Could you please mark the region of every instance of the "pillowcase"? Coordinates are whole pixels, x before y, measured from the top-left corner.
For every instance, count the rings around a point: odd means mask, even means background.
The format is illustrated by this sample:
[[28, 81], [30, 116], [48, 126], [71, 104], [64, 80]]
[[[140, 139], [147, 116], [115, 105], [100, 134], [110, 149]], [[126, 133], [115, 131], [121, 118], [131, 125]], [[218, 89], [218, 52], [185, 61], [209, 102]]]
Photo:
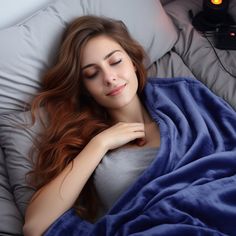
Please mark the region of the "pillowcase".
[[131, 34], [145, 49], [150, 57], [150, 61], [146, 61], [147, 68], [155, 61], [161, 57], [172, 48], [177, 39], [177, 32], [174, 25], [164, 10], [159, 0], [118, 0], [85, 0], [58, 0], [47, 7], [39, 11], [31, 17], [17, 25], [0, 31], [0, 102], [0, 113], [8, 113], [13, 110], [23, 111], [29, 104], [33, 96], [40, 87], [40, 79], [45, 71], [53, 64], [61, 41], [62, 34], [69, 23], [74, 19], [79, 16], [87, 14], [92, 14], [110, 17], [121, 20], [126, 24]]
[[1, 211], [0, 216], [1, 214], [0, 227], [0, 235], [18, 235], [22, 234], [22, 224], [23, 220], [22, 217], [19, 212], [14, 201], [14, 199], [8, 180], [8, 176], [5, 167], [4, 153], [0, 147], [0, 207]]
[[[9, 180], [11, 190], [13, 194], [14, 198], [13, 198], [22, 216], [24, 216], [27, 205], [35, 190], [29, 186], [27, 179], [27, 174], [32, 168], [32, 162], [30, 158], [30, 154], [35, 141], [35, 138], [41, 129], [41, 123], [37, 120], [33, 126], [32, 125], [30, 112], [16, 112], [11, 114], [1, 115], [0, 118], [0, 142], [5, 154], [5, 165]], [[36, 152], [33, 153], [36, 155]]]
[[164, 5], [168, 4], [169, 3], [174, 1], [172, 0], [160, 0], [161, 4]]

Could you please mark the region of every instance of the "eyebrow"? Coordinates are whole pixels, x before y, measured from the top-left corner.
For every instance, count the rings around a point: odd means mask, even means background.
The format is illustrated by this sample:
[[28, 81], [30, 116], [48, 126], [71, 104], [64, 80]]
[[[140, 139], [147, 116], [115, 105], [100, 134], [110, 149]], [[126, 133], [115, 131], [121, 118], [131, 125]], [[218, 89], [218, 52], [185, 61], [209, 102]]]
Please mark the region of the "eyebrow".
[[[117, 52], [121, 52], [121, 50], [115, 50], [111, 52], [106, 55], [103, 59], [104, 60], [108, 59], [110, 57], [115, 53]], [[93, 63], [89, 64], [87, 64], [87, 65], [81, 68], [81, 71], [87, 68], [96, 65]]]

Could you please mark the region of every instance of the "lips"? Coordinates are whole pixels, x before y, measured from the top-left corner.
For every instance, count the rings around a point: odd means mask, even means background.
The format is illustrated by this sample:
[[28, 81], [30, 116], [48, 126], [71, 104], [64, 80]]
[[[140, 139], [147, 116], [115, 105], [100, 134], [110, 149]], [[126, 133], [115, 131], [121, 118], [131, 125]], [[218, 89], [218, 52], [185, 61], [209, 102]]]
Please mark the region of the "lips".
[[123, 91], [124, 87], [125, 89], [126, 84], [120, 86], [118, 86], [112, 90], [110, 92], [105, 95], [107, 96], [114, 96], [118, 94]]

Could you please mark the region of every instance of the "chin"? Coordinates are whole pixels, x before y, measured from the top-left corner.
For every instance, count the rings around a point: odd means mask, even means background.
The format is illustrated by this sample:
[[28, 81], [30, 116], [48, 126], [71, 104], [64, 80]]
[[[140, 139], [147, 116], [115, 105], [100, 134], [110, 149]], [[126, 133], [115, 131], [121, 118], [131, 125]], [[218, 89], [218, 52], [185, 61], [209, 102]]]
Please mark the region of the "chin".
[[129, 98], [117, 100], [117, 101], [110, 105], [110, 108], [115, 109], [121, 109], [128, 106], [133, 104], [133, 97], [131, 98]]

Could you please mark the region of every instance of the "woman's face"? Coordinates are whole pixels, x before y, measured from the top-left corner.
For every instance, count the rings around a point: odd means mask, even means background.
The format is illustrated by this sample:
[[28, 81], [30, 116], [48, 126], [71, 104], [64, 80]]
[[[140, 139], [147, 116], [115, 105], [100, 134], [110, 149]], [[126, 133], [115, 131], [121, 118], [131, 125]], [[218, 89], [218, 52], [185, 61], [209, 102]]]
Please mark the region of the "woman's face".
[[89, 40], [84, 49], [82, 57], [81, 69], [83, 80], [84, 85], [88, 92], [95, 100], [99, 104], [108, 109], [119, 109], [128, 104], [137, 96], [138, 82], [136, 74], [136, 69], [133, 63], [128, 55], [118, 43], [112, 39], [106, 36], [98, 36]]

